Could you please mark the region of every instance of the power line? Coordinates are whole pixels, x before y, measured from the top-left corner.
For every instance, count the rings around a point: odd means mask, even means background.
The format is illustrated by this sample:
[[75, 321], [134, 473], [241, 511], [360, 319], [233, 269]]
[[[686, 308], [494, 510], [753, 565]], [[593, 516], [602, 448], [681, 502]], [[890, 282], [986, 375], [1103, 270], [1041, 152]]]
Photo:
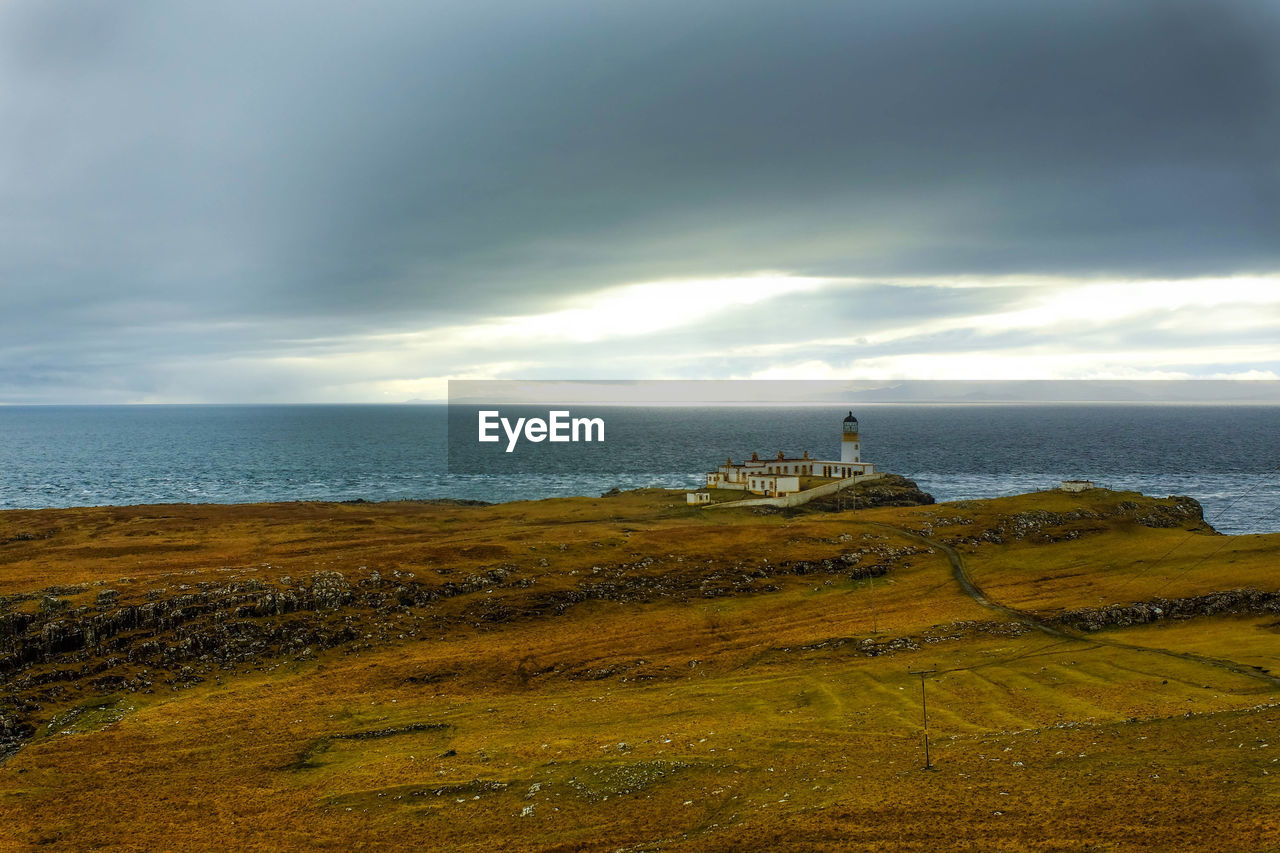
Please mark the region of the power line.
[[[1132, 577], [1111, 595], [1118, 597], [1158, 566], [1167, 558], [1186, 544], [1191, 538], [1200, 534], [1196, 531], [1188, 531], [1186, 535], [1155, 561], [1147, 566], [1136, 575]], [[1264, 481], [1260, 477], [1247, 491], [1237, 497], [1226, 506], [1216, 512], [1212, 518], [1207, 521], [1211, 524], [1218, 520], [1240, 501], [1253, 494]], [[1279, 467], [1262, 473], [1270, 473], [1280, 471]], [[1213, 552], [1209, 556], [1221, 549], [1229, 538]]]
[[935, 671], [939, 675], [944, 675], [961, 672], [971, 672], [984, 668], [1003, 665], [1032, 657], [1048, 654], [1056, 647], [1076, 643], [1090, 644], [1088, 650], [1096, 649], [1100, 645], [1084, 637], [1077, 638], [1070, 637], [1065, 639], [1061, 639], [1026, 651], [1011, 655], [1007, 657], [988, 660], [966, 666], [959, 666]]
[[[1204, 556], [1187, 568], [1167, 579], [1165, 584], [1158, 589], [1155, 594], [1158, 596], [1177, 580], [1194, 570], [1215, 555], [1231, 542], [1231, 537], [1223, 537], [1223, 541], [1215, 549]], [[1280, 510], [1280, 505], [1264, 518], [1269, 519], [1277, 514]]]

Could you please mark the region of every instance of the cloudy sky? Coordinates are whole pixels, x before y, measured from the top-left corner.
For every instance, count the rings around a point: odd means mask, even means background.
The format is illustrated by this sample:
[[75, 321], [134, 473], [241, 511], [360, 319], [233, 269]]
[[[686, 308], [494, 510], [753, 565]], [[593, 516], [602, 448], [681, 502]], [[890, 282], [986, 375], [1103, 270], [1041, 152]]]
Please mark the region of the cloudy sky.
[[1275, 1], [839, 0], [570, 2], [566, 0], [369, 2], [16, 0], [0, 5], [0, 402], [269, 402], [394, 401], [440, 398], [447, 378], [1048, 378], [1271, 377], [1280, 374], [1280, 7]]

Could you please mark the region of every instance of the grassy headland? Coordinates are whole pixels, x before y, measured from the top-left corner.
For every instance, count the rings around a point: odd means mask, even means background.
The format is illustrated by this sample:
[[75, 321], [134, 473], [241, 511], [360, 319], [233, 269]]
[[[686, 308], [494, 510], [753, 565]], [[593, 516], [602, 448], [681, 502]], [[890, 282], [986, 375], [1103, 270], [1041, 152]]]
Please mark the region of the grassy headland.
[[[852, 850], [1280, 850], [1280, 681], [1269, 672], [1280, 650], [1280, 534], [1222, 537], [1202, 521], [1195, 502], [1097, 490], [925, 506], [783, 511], [687, 508], [681, 493], [648, 490], [609, 496], [483, 506], [425, 503], [132, 507], [0, 512], [0, 755], [0, 849], [49, 849]], [[926, 669], [933, 770], [923, 770], [920, 681], [908, 671]]]

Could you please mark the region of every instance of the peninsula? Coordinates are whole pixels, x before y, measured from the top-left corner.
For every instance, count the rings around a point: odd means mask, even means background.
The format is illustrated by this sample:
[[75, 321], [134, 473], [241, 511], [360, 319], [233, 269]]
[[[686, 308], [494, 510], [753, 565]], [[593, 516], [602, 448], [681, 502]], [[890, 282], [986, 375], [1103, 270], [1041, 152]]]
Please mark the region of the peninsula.
[[[1196, 501], [1099, 490], [1054, 490], [993, 500], [930, 505], [908, 480], [881, 478], [800, 507], [746, 506], [703, 511], [672, 490], [491, 505], [439, 502], [152, 506], [0, 512], [0, 849], [252, 849], [693, 850], [800, 849], [1209, 850], [1271, 849], [1280, 844], [1274, 799], [1280, 792], [1280, 680], [1272, 671], [1280, 648], [1279, 534], [1222, 537], [1203, 521]], [[928, 762], [921, 698], [927, 698]]]

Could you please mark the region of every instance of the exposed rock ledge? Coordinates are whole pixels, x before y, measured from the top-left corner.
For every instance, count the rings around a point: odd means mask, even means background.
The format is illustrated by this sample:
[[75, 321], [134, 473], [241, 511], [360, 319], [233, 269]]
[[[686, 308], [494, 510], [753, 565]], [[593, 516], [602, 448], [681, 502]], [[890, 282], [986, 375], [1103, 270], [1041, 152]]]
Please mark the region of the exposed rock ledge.
[[1235, 589], [1186, 598], [1172, 599], [1159, 598], [1127, 605], [1113, 605], [1101, 608], [1088, 608], [1066, 611], [1048, 621], [1088, 632], [1145, 624], [1165, 620], [1184, 620], [1199, 617], [1221, 615], [1239, 615], [1280, 614], [1280, 592], [1263, 592], [1256, 589]]
[[934, 496], [920, 490], [916, 482], [901, 475], [887, 474], [880, 478], [857, 485], [838, 493], [813, 499], [804, 505], [803, 509], [831, 512], [843, 510], [877, 507], [905, 507], [935, 504]]

